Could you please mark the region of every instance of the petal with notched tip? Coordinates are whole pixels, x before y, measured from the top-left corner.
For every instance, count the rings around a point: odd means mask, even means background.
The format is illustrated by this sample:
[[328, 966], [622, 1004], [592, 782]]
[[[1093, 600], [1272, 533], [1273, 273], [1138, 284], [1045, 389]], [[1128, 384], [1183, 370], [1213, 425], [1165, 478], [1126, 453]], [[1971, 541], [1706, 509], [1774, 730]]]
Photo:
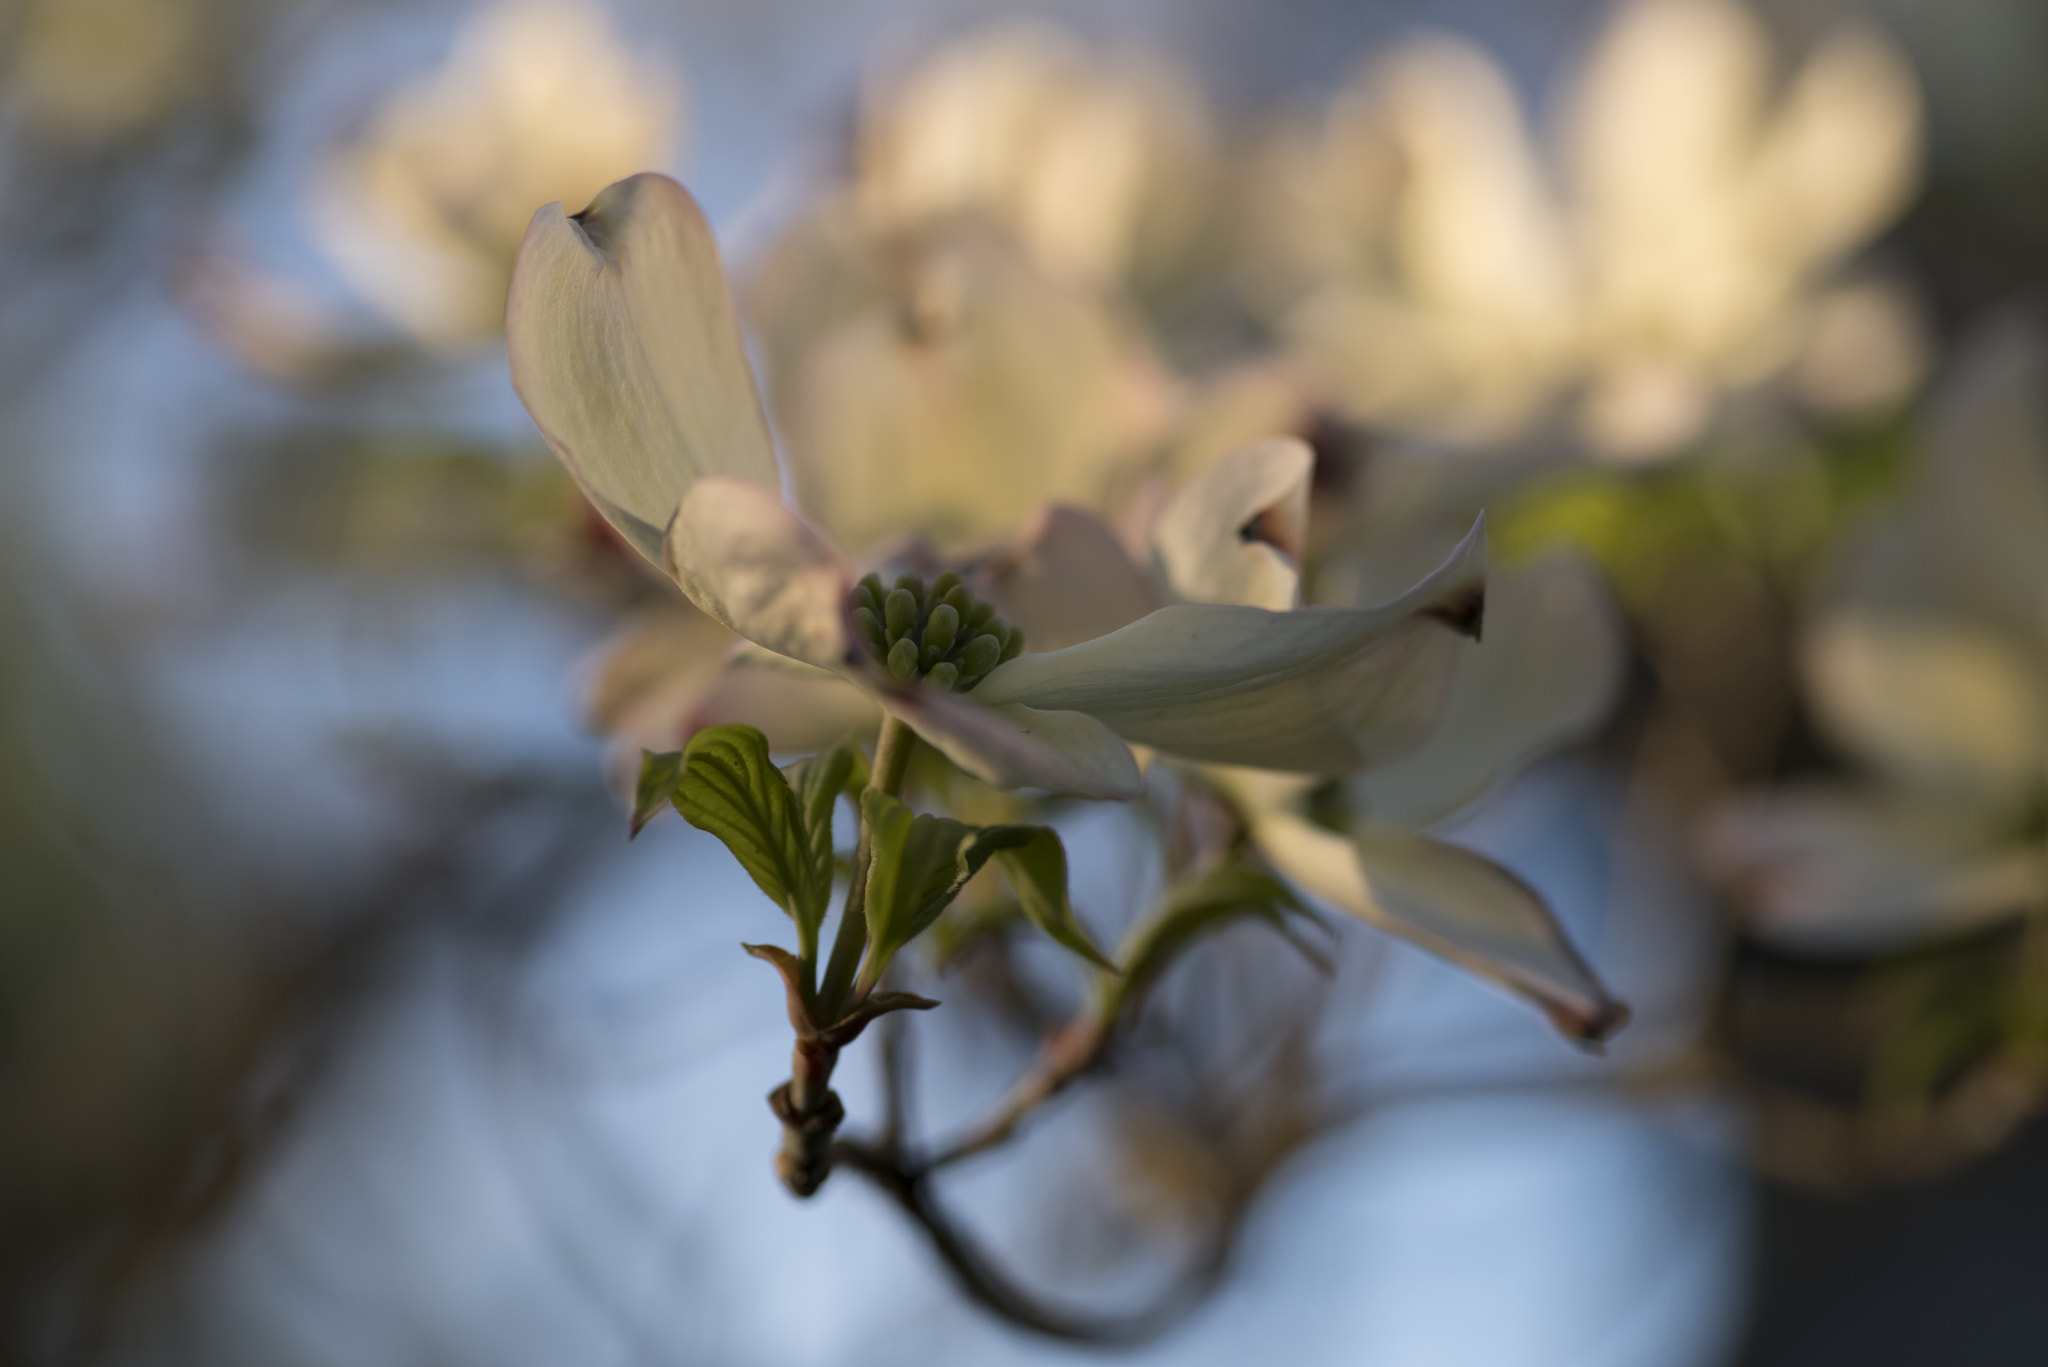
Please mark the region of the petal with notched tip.
[[694, 481], [708, 475], [737, 476], [773, 489], [779, 485], [773, 447], [742, 346], [717, 248], [702, 212], [681, 185], [649, 172], [616, 182], [573, 218], [555, 203], [535, 213], [515, 265], [507, 311], [507, 340], [514, 386], [543, 435], [592, 502], [636, 549], [660, 563], [661, 531]]

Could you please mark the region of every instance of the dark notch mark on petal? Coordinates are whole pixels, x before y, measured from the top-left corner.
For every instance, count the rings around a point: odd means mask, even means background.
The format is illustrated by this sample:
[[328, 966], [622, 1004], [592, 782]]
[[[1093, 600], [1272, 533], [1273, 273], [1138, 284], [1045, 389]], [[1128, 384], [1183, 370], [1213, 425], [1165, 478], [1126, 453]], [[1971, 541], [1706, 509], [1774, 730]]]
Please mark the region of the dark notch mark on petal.
[[566, 216], [590, 246], [609, 260], [615, 260], [615, 251], [612, 235], [604, 221], [592, 218], [597, 206], [595, 201], [580, 212]]
[[1306, 538], [1306, 519], [1300, 515], [1301, 510], [1291, 506], [1291, 500], [1283, 497], [1258, 511], [1238, 529], [1238, 538], [1244, 544], [1264, 544], [1279, 552], [1289, 564], [1298, 568], [1303, 557]]
[[1604, 1053], [1603, 1045], [1630, 1020], [1632, 1013], [1626, 1003], [1606, 997], [1591, 1013], [1554, 1004], [1545, 1006], [1545, 1013], [1557, 1029], [1592, 1053]]
[[1440, 621], [1455, 631], [1476, 641], [1482, 639], [1485, 599], [1485, 587], [1481, 583], [1423, 609], [1421, 615]]

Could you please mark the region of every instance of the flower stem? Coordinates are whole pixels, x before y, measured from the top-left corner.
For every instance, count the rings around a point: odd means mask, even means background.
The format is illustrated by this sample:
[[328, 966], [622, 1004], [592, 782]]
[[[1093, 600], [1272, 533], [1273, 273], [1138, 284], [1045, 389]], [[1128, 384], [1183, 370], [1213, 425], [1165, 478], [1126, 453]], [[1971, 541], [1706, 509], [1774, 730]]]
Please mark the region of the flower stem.
[[[770, 1094], [769, 1105], [783, 1126], [783, 1143], [774, 1166], [785, 1186], [798, 1197], [810, 1197], [830, 1175], [832, 1142], [844, 1115], [843, 1105], [828, 1086], [840, 1049], [826, 1028], [838, 1022], [849, 1005], [856, 1005], [872, 985], [863, 979], [861, 992], [849, 1003], [848, 992], [867, 945], [864, 887], [871, 858], [871, 834], [863, 818], [854, 859], [852, 878], [823, 986], [815, 1001], [820, 1010], [813, 1028], [800, 1031], [793, 1052], [790, 1079]], [[900, 791], [916, 741], [915, 733], [893, 716], [885, 716], [868, 785], [893, 797]]]
[[[836, 1021], [850, 1004], [848, 994], [868, 942], [865, 909], [866, 882], [871, 856], [871, 835], [864, 817], [854, 853], [850, 885], [820, 995], [824, 1023]], [[871, 771], [869, 787], [893, 797], [899, 794], [917, 738], [915, 733], [895, 716], [885, 714]]]

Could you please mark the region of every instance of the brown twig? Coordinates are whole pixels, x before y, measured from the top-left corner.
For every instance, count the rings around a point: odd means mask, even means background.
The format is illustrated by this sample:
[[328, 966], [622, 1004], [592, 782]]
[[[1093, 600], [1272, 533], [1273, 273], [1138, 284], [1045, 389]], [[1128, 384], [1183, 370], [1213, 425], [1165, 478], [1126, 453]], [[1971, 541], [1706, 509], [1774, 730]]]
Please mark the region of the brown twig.
[[1219, 1228], [1196, 1259], [1155, 1302], [1129, 1315], [1079, 1312], [1051, 1306], [1015, 1283], [952, 1218], [932, 1188], [929, 1168], [907, 1169], [896, 1154], [844, 1138], [833, 1145], [833, 1163], [861, 1173], [892, 1198], [924, 1232], [967, 1296], [1006, 1322], [1059, 1340], [1104, 1345], [1132, 1345], [1158, 1336], [1201, 1302], [1225, 1271], [1234, 1233], [1234, 1218]]
[[1036, 1063], [1012, 1087], [1000, 1106], [972, 1129], [913, 1164], [909, 1170], [918, 1176], [983, 1153], [1007, 1141], [1033, 1112], [1101, 1063], [1109, 1033], [1091, 1016], [1077, 1019], [1048, 1040]]
[[1235, 1214], [1227, 1218], [1200, 1255], [1159, 1299], [1136, 1313], [1116, 1315], [1077, 1312], [1050, 1306], [1022, 1287], [961, 1228], [937, 1197], [930, 1180], [935, 1169], [1002, 1144], [1031, 1112], [1099, 1062], [1108, 1036], [1092, 1019], [1082, 1019], [1049, 1041], [1037, 1064], [1013, 1088], [997, 1111], [963, 1138], [922, 1159], [908, 1157], [902, 1142], [907, 1104], [901, 1022], [888, 1019], [882, 1061], [884, 1128], [874, 1143], [845, 1138], [831, 1144], [830, 1163], [859, 1172], [894, 1199], [923, 1232], [969, 1298], [1009, 1324], [1066, 1341], [1106, 1345], [1132, 1344], [1157, 1336], [1203, 1300], [1223, 1272], [1234, 1235]]

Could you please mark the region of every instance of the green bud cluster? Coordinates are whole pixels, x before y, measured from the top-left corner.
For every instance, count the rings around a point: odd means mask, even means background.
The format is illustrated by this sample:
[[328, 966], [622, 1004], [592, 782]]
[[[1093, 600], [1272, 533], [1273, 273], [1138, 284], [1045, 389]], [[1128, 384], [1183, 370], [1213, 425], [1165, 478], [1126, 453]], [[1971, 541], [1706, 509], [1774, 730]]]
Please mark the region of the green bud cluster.
[[904, 574], [887, 588], [878, 574], [868, 574], [852, 591], [853, 616], [870, 650], [895, 678], [905, 681], [921, 676], [936, 687], [966, 691], [1000, 663], [1016, 658], [1023, 648], [1023, 632], [996, 616], [994, 605], [978, 600], [955, 572], [945, 571], [928, 586], [920, 577]]

